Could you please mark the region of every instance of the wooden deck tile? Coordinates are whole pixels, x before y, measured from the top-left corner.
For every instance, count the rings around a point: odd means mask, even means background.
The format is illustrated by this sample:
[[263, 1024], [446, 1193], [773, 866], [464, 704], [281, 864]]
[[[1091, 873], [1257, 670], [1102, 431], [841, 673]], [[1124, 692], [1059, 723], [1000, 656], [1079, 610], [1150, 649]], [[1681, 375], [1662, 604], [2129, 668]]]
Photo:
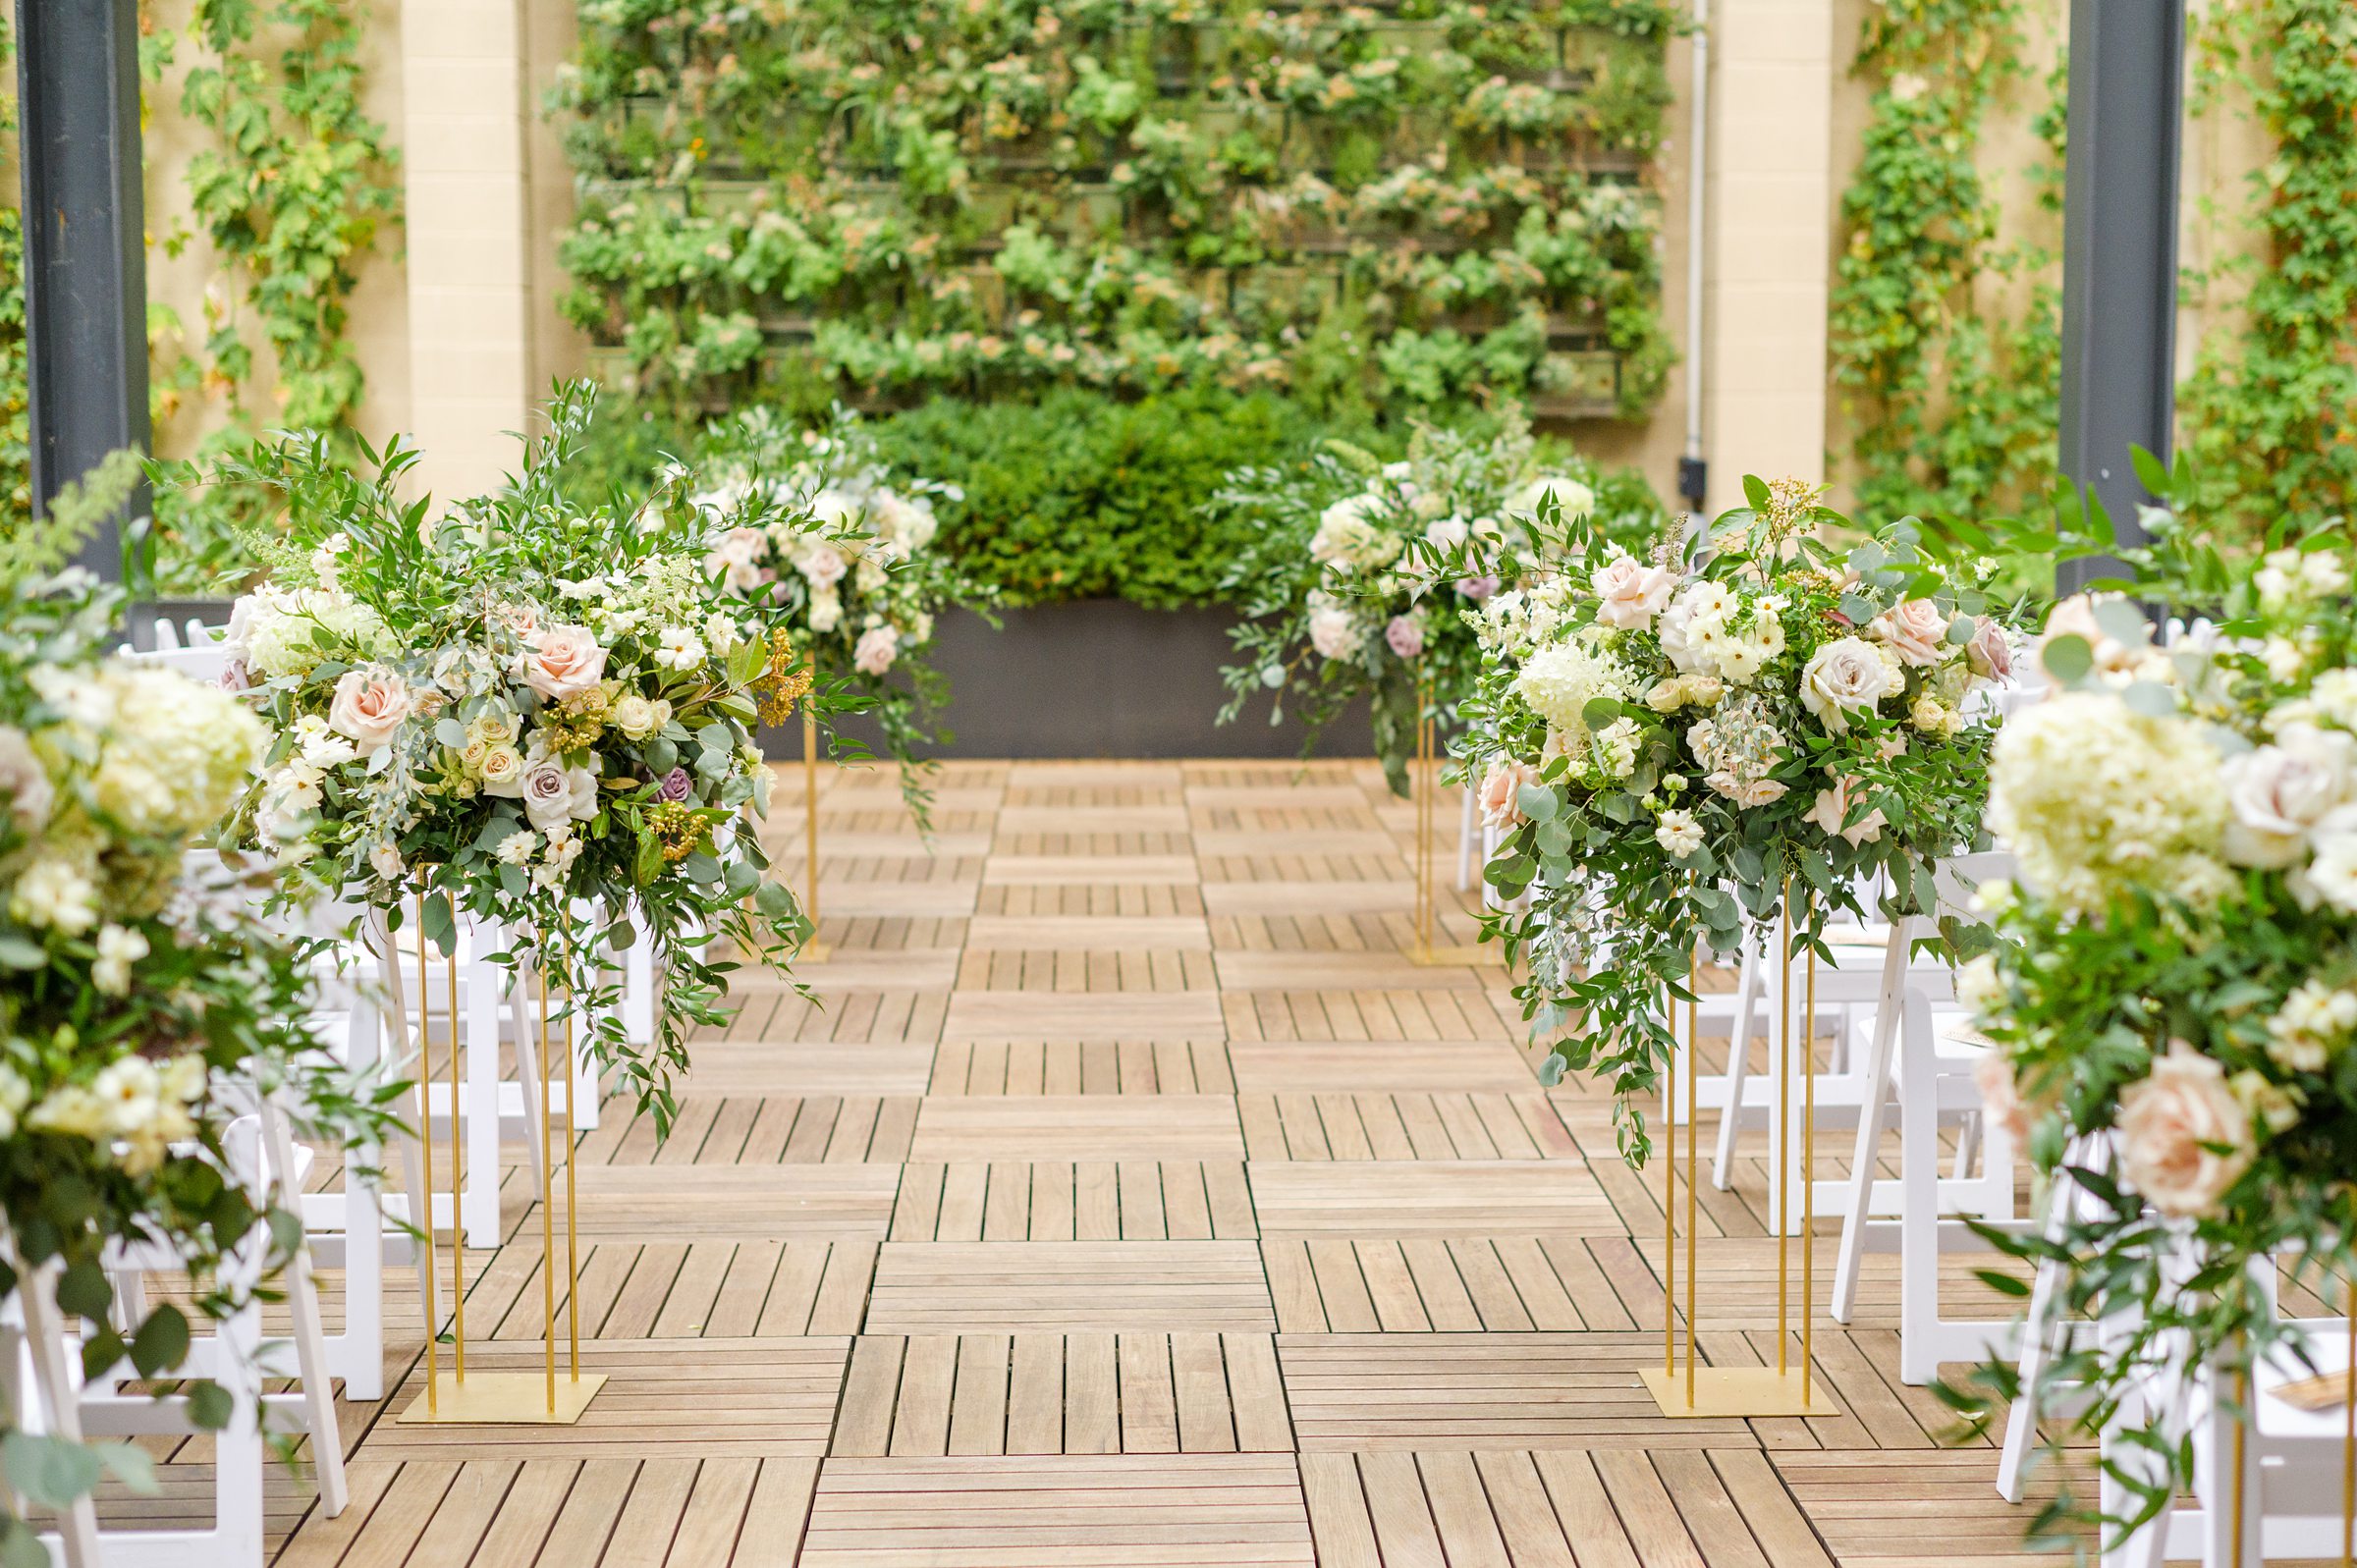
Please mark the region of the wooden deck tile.
[[952, 997], [943, 1030], [944, 1041], [1076, 1041], [1107, 1040], [1169, 1041], [1225, 1040], [1227, 1033], [1219, 998], [1209, 991], [1180, 993], [1120, 992], [1067, 994], [1030, 991], [959, 992]]
[[[578, 1424], [568, 1429], [527, 1426], [453, 1427], [378, 1422], [361, 1445], [361, 1454], [376, 1459], [571, 1458], [673, 1452], [697, 1455], [818, 1455], [828, 1441], [850, 1343], [846, 1337], [702, 1340], [694, 1357], [682, 1357], [677, 1341], [583, 1341], [581, 1369], [610, 1378]], [[543, 1368], [544, 1347], [531, 1340], [483, 1342], [469, 1345], [468, 1370], [536, 1373]], [[412, 1369], [391, 1405], [403, 1411], [425, 1389], [422, 1367]], [[557, 1377], [567, 1377], [566, 1345], [559, 1336]], [[446, 1357], [441, 1376], [453, 1376]]]
[[672, 1242], [702, 1237], [732, 1239], [882, 1238], [888, 1229], [900, 1172], [898, 1164], [844, 1164], [781, 1166], [732, 1165], [582, 1166], [577, 1173], [579, 1232], [584, 1240]]
[[692, 1049], [692, 1067], [678, 1086], [681, 1096], [767, 1096], [918, 1095], [925, 1092], [932, 1068], [933, 1049], [925, 1045], [884, 1046], [816, 1046], [793, 1042], [729, 1042], [701, 1043]]
[[1278, 1335], [1278, 1350], [1299, 1446], [1312, 1449], [1520, 1449], [1610, 1446], [1662, 1448], [1752, 1442], [1743, 1421], [1666, 1420], [1637, 1378], [1638, 1369], [1659, 1362], [1660, 1338], [1645, 1334], [1287, 1334]]
[[1160, 1095], [1088, 1099], [1077, 1096], [1012, 1096], [928, 1099], [919, 1117], [909, 1159], [920, 1162], [1014, 1160], [1235, 1160], [1245, 1153], [1233, 1099], [1224, 1095]]
[[1371, 1042], [1235, 1042], [1229, 1050], [1238, 1091], [1354, 1093], [1400, 1091], [1520, 1092], [1534, 1087], [1536, 1077], [1513, 1046], [1492, 1041], [1456, 1043]]
[[1149, 1242], [886, 1243], [879, 1257], [866, 1325], [869, 1333], [928, 1333], [946, 1331], [1030, 1332], [1052, 1328], [1269, 1331], [1276, 1323], [1256, 1248], [1246, 1241]]
[[1623, 1226], [1581, 1163], [1567, 1161], [1273, 1162], [1255, 1160], [1247, 1167], [1263, 1236], [1365, 1237], [1582, 1234], [1617, 1234]]
[[821, 1470], [801, 1568], [1038, 1568], [1051, 1563], [1122, 1568], [1306, 1568], [1314, 1561], [1297, 1473], [1290, 1455], [1235, 1455], [830, 1459]]

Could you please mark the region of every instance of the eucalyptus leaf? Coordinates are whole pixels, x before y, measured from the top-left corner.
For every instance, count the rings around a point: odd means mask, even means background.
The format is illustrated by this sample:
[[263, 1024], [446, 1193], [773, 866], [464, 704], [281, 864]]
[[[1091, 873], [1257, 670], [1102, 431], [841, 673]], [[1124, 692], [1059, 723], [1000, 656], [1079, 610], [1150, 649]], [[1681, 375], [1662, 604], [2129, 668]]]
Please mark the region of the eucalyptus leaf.
[[2172, 717], [2179, 709], [2174, 689], [2160, 682], [2139, 679], [2126, 687], [2122, 694], [2122, 700], [2129, 709], [2145, 717], [2159, 719]]
[[58, 1436], [32, 1433], [20, 1429], [10, 1431], [0, 1440], [0, 1470], [4, 1470], [10, 1486], [32, 1503], [53, 1511], [62, 1510], [93, 1490], [102, 1473], [101, 1461], [92, 1449]]
[[2094, 620], [2106, 635], [2124, 644], [2133, 644], [2145, 640], [2149, 632], [2149, 623], [2144, 614], [2131, 600], [2114, 599], [2098, 602], [2094, 608]]
[[2093, 668], [2093, 648], [2086, 638], [2075, 633], [2066, 633], [2050, 639], [2044, 645], [2042, 661], [2047, 673], [2061, 685], [2072, 686], [2085, 679]]

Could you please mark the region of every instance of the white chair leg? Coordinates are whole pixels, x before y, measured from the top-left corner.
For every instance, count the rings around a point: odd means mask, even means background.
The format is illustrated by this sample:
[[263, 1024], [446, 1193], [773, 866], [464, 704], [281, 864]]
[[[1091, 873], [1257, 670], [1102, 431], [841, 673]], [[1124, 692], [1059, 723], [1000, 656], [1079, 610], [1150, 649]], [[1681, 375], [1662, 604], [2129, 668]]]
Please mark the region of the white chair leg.
[[1897, 1007], [1878, 1007], [1859, 1115], [1832, 1293], [1832, 1315], [1836, 1322], [1849, 1323], [1854, 1314], [1883, 1127], [1892, 1085], [1896, 1043]]
[[[20, 1294], [32, 1369], [35, 1398], [50, 1429], [59, 1436], [77, 1442], [82, 1440], [77, 1386], [69, 1361], [62, 1319], [53, 1298], [61, 1271], [54, 1259], [42, 1268], [27, 1271], [19, 1258]], [[86, 1494], [68, 1506], [59, 1522], [67, 1568], [101, 1568], [94, 1501]]]
[[1737, 1137], [1743, 1116], [1743, 1095], [1748, 1072], [1748, 1049], [1753, 1037], [1752, 1020], [1758, 1007], [1762, 983], [1760, 961], [1747, 940], [1740, 962], [1733, 1016], [1730, 1021], [1727, 1075], [1727, 1103], [1720, 1119], [1711, 1179], [1716, 1190], [1726, 1191], [1731, 1188]]
[[401, 1148], [411, 1221], [418, 1233], [412, 1240], [411, 1250], [425, 1330], [429, 1338], [438, 1332], [439, 1307], [437, 1284], [428, 1264], [433, 1218], [430, 1196], [425, 1187], [419, 1140], [405, 1133], [401, 1135]]
[[[349, 1496], [323, 1327], [308, 1243], [300, 1242], [290, 1265], [288, 1295], [307, 1428], [311, 1440], [323, 1514], [334, 1518], [346, 1508]], [[265, 1095], [259, 1106], [262, 1130], [279, 1191], [276, 1202], [292, 1212], [301, 1213], [301, 1195], [294, 1182], [296, 1166], [293, 1141], [283, 1110]]]
[[1477, 790], [1469, 780], [1460, 792], [1462, 802], [1458, 839], [1458, 861], [1455, 886], [1459, 892], [1470, 891], [1473, 884], [1477, 821], [1476, 798]]
[[[2050, 1262], [2038, 1264], [2021, 1332], [2017, 1379], [2020, 1391], [2008, 1409], [1996, 1487], [2006, 1502], [2018, 1503], [2023, 1497], [2029, 1452], [2037, 1434], [2036, 1388], [2045, 1367], [2055, 1329], [2055, 1300], [2059, 1284], [2059, 1271]], [[2053, 1183], [2044, 1232], [2050, 1242], [2061, 1233], [2068, 1212], [2069, 1179], [2066, 1172], [2057, 1172]]]
[[1906, 1061], [1901, 1098], [1901, 1146], [1900, 1265], [1901, 1302], [1900, 1377], [1908, 1384], [1925, 1385], [1936, 1379], [1938, 1368], [1940, 1216], [1937, 1083], [1933, 1061], [1934, 1041], [1917, 1035], [1928, 1030], [1928, 1018], [1918, 1019], [1920, 1008], [1911, 998], [1904, 1022]]
[[[549, 1106], [548, 1081], [544, 1075], [540, 1046], [541, 1003], [535, 975], [519, 975], [511, 994], [511, 1006], [517, 1045], [517, 1069], [525, 1108], [527, 1163], [535, 1191], [543, 1182], [542, 1168], [547, 1153], [545, 1126]], [[561, 1037], [552, 1025], [551, 1048], [561, 1048]]]

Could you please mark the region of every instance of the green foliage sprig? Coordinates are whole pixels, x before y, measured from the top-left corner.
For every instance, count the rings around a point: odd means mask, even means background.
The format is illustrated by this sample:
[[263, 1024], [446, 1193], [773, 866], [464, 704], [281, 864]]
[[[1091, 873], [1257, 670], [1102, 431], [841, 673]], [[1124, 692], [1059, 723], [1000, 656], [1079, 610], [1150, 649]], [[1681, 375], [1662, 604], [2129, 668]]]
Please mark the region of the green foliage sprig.
[[582, 7], [581, 45], [551, 98], [583, 191], [580, 220], [561, 249], [576, 282], [563, 306], [641, 390], [700, 407], [728, 400], [905, 402], [932, 392], [998, 393], [1072, 383], [1134, 394], [1188, 383], [1293, 388], [1322, 408], [1446, 409], [1490, 395], [1521, 396], [1579, 414], [1641, 415], [1659, 396], [1672, 357], [1659, 310], [1658, 205], [1641, 182], [1669, 97], [1663, 53], [1684, 11], [1662, 0], [1413, 0], [1395, 12], [1319, 7], [1217, 15], [1191, 0], [991, 0], [984, 4], [745, 6], [715, 0], [597, 0]]

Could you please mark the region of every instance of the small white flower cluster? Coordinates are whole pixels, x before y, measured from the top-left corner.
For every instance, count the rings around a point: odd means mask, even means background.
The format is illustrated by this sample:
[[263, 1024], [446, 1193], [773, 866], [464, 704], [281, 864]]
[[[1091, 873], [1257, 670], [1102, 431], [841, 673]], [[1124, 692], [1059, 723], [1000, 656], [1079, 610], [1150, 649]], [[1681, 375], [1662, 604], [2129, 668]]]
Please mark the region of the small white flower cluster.
[[2332, 1058], [2357, 1040], [2357, 990], [2311, 978], [2293, 990], [2268, 1024], [2271, 1056], [2287, 1071], [2325, 1072]]
[[116, 1163], [135, 1176], [160, 1166], [172, 1144], [192, 1137], [196, 1129], [192, 1108], [205, 1096], [209, 1071], [202, 1056], [188, 1053], [159, 1064], [137, 1054], [122, 1056], [103, 1067], [88, 1084], [62, 1083], [27, 1110], [28, 1087], [14, 1071], [0, 1066], [0, 1137], [21, 1124], [43, 1131], [82, 1138], [110, 1151]]

